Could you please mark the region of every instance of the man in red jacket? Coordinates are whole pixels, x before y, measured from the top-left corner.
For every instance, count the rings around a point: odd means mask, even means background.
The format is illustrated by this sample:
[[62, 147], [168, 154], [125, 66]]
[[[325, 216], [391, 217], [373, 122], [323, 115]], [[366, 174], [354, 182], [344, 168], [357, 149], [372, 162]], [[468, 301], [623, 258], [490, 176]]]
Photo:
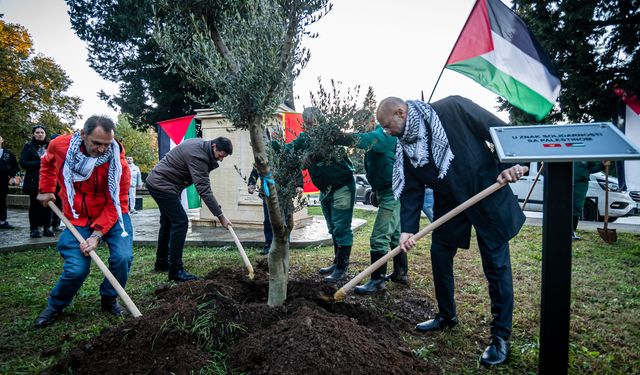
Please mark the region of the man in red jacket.
[[[86, 121], [82, 130], [71, 135], [60, 136], [51, 142], [41, 161], [39, 193], [37, 198], [44, 206], [55, 199], [56, 183], [60, 186], [59, 196], [62, 201], [64, 214], [87, 241], [81, 245], [67, 228], [61, 235], [58, 242], [57, 249], [64, 260], [63, 271], [58, 281], [50, 293], [47, 306], [35, 321], [35, 327], [40, 328], [51, 324], [64, 308], [70, 304], [89, 273], [91, 260], [89, 253], [95, 250], [101, 241], [106, 242], [110, 250], [109, 269], [121, 285], [125, 287], [133, 257], [132, 252], [132, 229], [128, 211], [128, 190], [130, 182], [130, 172], [123, 147], [114, 139], [115, 125], [110, 118], [99, 116], [92, 116]], [[125, 312], [117, 301], [117, 293], [106, 278], [100, 286], [101, 304], [102, 310], [120, 317]]]

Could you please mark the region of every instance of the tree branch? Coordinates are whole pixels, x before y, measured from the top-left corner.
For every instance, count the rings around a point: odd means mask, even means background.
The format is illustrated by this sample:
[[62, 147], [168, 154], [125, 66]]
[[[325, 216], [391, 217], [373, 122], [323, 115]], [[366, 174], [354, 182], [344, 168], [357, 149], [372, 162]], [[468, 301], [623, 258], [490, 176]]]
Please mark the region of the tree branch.
[[230, 69], [233, 74], [239, 74], [239, 68], [236, 63], [233, 59], [224, 41], [221, 36], [219, 31], [213, 22], [209, 24], [210, 35], [211, 39], [222, 58], [228, 63]]

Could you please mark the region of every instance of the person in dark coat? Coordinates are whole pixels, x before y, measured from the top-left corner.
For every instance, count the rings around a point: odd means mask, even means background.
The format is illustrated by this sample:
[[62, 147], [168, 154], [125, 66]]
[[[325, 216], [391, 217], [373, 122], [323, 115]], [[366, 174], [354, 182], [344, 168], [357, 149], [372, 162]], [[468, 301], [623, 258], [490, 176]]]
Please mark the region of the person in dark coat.
[[[35, 125], [32, 129], [32, 137], [31, 141], [27, 142], [23, 148], [20, 158], [20, 165], [25, 170], [25, 174], [23, 186], [23, 192], [30, 196], [29, 218], [30, 226], [30, 238], [38, 238], [43, 236], [52, 237], [55, 236], [50, 227], [51, 217], [51, 209], [42, 205], [37, 199], [39, 184], [39, 175], [41, 158], [45, 153], [49, 144], [44, 126], [40, 125]], [[42, 226], [44, 232], [39, 232]]]
[[[505, 125], [501, 120], [468, 99], [455, 95], [430, 104], [419, 101], [407, 101], [394, 97], [387, 98], [380, 103], [377, 112], [377, 120], [389, 134], [398, 137], [392, 185], [395, 197], [401, 200], [401, 229], [400, 246], [406, 252], [416, 244], [410, 237], [418, 231], [421, 210], [426, 185], [434, 190], [434, 219], [438, 219], [457, 206], [494, 183], [496, 179], [501, 182], [516, 182], [524, 170], [520, 165], [510, 166], [500, 164], [493, 150], [488, 127]], [[438, 310], [435, 318], [417, 325], [415, 329], [421, 332], [444, 330], [458, 324], [454, 294], [453, 260], [458, 248], [469, 248], [472, 225], [475, 229], [484, 272], [489, 284], [489, 294], [491, 301], [491, 341], [479, 360], [484, 365], [496, 365], [506, 362], [509, 352], [509, 338], [512, 330], [513, 292], [509, 247], [509, 240], [518, 233], [525, 220], [516, 198], [509, 187], [505, 186], [439, 227], [433, 233], [430, 251]]]
[[7, 219], [7, 207], [6, 200], [8, 193], [8, 186], [15, 183], [15, 177], [19, 169], [17, 161], [14, 155], [9, 150], [2, 148], [4, 140], [0, 135], [0, 229], [13, 229], [14, 227], [10, 225]]

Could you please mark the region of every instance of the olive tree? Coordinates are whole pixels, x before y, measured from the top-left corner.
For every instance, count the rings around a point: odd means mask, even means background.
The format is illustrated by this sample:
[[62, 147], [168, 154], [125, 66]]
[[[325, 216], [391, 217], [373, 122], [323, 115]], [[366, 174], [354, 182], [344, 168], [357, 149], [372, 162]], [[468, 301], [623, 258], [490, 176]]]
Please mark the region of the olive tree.
[[[331, 6], [327, 0], [155, 0], [154, 5], [154, 38], [160, 47], [170, 72], [180, 74], [202, 92], [214, 92], [216, 97], [194, 97], [198, 102], [207, 103], [230, 119], [235, 127], [249, 131], [255, 166], [260, 176], [272, 176], [274, 152], [283, 160], [287, 158], [297, 159], [292, 150], [282, 149], [272, 152], [265, 138], [266, 125], [285, 98], [289, 87], [309, 59], [309, 51], [301, 47], [301, 39], [306, 36], [313, 37], [307, 28], [328, 12]], [[283, 305], [286, 297], [289, 262], [289, 237], [293, 224], [293, 189], [285, 188], [293, 179], [283, 179], [283, 168], [277, 171], [275, 181], [268, 179], [269, 196], [265, 197], [274, 233], [274, 239], [269, 256], [269, 288], [268, 305], [273, 306]]]

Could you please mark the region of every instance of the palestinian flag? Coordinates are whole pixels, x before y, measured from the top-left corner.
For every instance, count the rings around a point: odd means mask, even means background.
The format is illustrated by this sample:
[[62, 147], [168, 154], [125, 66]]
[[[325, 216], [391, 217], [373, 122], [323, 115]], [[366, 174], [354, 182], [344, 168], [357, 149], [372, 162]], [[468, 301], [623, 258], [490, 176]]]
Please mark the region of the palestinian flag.
[[[197, 137], [195, 115], [191, 115], [169, 120], [158, 122], [158, 141], [159, 159], [161, 159], [172, 149], [178, 145], [184, 140]], [[181, 199], [183, 207], [188, 208], [197, 208], [201, 207], [200, 197], [196, 190], [194, 185], [189, 185], [182, 193]]]
[[462, 73], [497, 94], [503, 97], [511, 104], [534, 116], [539, 120], [546, 116], [553, 107], [560, 90], [560, 81], [550, 61], [522, 19], [515, 14], [499, 0], [478, 0], [474, 6], [446, 64], [446, 68]]

